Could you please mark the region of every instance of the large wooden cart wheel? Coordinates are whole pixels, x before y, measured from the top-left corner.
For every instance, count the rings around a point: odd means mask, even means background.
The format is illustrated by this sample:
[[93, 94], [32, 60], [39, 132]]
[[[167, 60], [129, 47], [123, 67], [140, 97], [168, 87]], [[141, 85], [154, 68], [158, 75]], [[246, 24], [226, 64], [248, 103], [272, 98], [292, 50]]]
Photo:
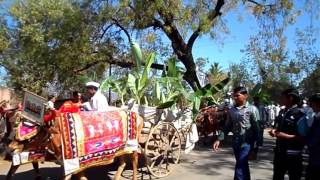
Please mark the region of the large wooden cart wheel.
[[179, 162], [181, 151], [181, 141], [179, 133], [175, 127], [170, 123], [164, 122], [157, 125], [153, 128], [151, 130], [145, 145], [145, 154], [147, 163], [147, 167], [150, 173], [154, 176], [159, 178], [164, 177], [170, 174], [175, 164]]

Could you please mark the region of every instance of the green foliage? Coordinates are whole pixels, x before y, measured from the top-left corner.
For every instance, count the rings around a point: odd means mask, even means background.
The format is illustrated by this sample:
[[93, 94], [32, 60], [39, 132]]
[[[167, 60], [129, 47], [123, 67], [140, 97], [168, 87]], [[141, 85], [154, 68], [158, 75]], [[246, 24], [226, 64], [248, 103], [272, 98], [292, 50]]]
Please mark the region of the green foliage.
[[155, 55], [156, 54], [152, 53], [147, 57], [145, 64], [142, 74], [138, 71], [134, 71], [134, 72], [129, 74], [128, 76], [128, 80], [127, 82], [129, 90], [134, 96], [137, 103], [140, 105], [143, 97], [145, 96], [145, 93], [150, 81], [149, 78], [150, 71], [152, 63], [155, 61]]
[[177, 61], [175, 58], [171, 58], [167, 61], [168, 67], [168, 71], [164, 70], [162, 78], [156, 79], [155, 88], [156, 89], [155, 93], [156, 97], [155, 101], [158, 108], [162, 109], [163, 108], [168, 108], [173, 107], [178, 104], [179, 98], [179, 97], [183, 96], [187, 96], [187, 93], [185, 88], [182, 83], [183, 79], [182, 77], [182, 73], [180, 69], [177, 65]]
[[[105, 80], [102, 84], [102, 90], [105, 91], [109, 88], [118, 93], [121, 97], [122, 104], [124, 105], [124, 97], [128, 92], [128, 94], [133, 96], [135, 100], [139, 106], [143, 101], [146, 105], [148, 102], [146, 96], [145, 98], [147, 88], [150, 84], [150, 80], [149, 76], [151, 71], [151, 66], [155, 60], [155, 54], [151, 53], [147, 58], [145, 61], [145, 65], [143, 69], [139, 66], [136, 66], [136, 68], [124, 78], [116, 80], [113, 79], [115, 78], [109, 78]], [[134, 56], [136, 65], [141, 64], [142, 64], [142, 54], [138, 44], [134, 43], [131, 47], [132, 48], [132, 52]]]
[[263, 86], [263, 85], [259, 83], [257, 84], [253, 87], [253, 88], [250, 92], [249, 91], [250, 95], [249, 97], [253, 100], [254, 97], [259, 97], [261, 103], [264, 104], [270, 104], [270, 96], [266, 91], [266, 90]]
[[128, 88], [126, 83], [127, 79], [123, 78], [124, 79], [117, 79], [116, 81], [114, 77], [110, 77], [106, 79], [105, 79], [101, 85], [100, 88], [103, 92], [107, 91], [110, 87], [112, 91], [117, 93], [118, 96], [120, 96], [122, 105], [125, 105], [125, 96], [127, 93]]
[[143, 60], [143, 57], [139, 44], [138, 44], [134, 42], [132, 42], [131, 45], [131, 49], [134, 56], [135, 62], [136, 67], [138, 71], [141, 69], [141, 64]]
[[0, 54], [2, 54], [9, 46], [10, 41], [10, 37], [8, 33], [8, 29], [7, 29], [5, 21], [0, 17]]
[[[201, 101], [206, 98], [213, 99], [211, 100], [215, 101], [213, 97], [215, 94], [223, 90], [224, 87], [228, 84], [230, 80], [229, 78], [225, 78], [225, 79], [218, 83], [214, 85], [208, 84], [202, 88], [201, 88], [195, 92], [190, 96], [190, 99], [193, 103], [193, 118], [195, 119], [200, 109]], [[215, 103], [217, 103], [216, 101]]]
[[208, 58], [203, 58], [199, 57], [201, 58], [197, 58], [195, 63], [196, 63], [198, 70], [199, 71], [204, 72], [205, 70], [204, 69], [205, 67], [209, 62]]
[[[102, 77], [107, 65], [93, 62], [98, 62], [102, 59], [109, 58], [115, 49], [110, 40], [104, 39], [99, 39], [100, 35], [98, 32], [104, 24], [99, 24], [99, 17], [94, 14], [93, 9], [88, 9], [83, 6], [82, 2], [77, 2], [62, 0], [29, 0], [25, 1], [19, 0], [12, 5], [8, 15], [12, 18], [14, 25], [5, 25], [10, 31], [11, 35], [10, 42], [2, 45], [8, 46], [0, 59], [0, 64], [6, 68], [8, 75], [9, 85], [17, 89], [21, 89], [25, 88], [40, 94], [45, 90], [49, 88], [58, 93], [66, 89], [82, 87], [84, 80], [98, 80]], [[95, 65], [85, 71], [76, 71], [92, 63]], [[0, 38], [5, 37], [0, 34]], [[99, 51], [95, 52], [97, 48]]]
[[[316, 8], [304, 7], [307, 6], [319, 7], [319, 3], [314, 1], [310, 2], [306, 2], [302, 8], [297, 7], [296, 1], [282, 0], [273, 9], [265, 7], [256, 7], [255, 9], [257, 13], [254, 12], [258, 20], [259, 30], [257, 34], [251, 36], [250, 40], [244, 51], [246, 53], [245, 58], [242, 63], [246, 64], [242, 71], [247, 71], [243, 75], [249, 73], [255, 78], [251, 78], [253, 82], [260, 82], [262, 91], [255, 95], [274, 101], [278, 101], [280, 92], [289, 87], [294, 87], [303, 89], [307, 93], [308, 89], [311, 89], [312, 85], [307, 83], [311, 88], [307, 87], [300, 81], [309, 76], [315, 69], [317, 57], [319, 57], [317, 43], [316, 29], [312, 24], [315, 20], [314, 15], [320, 13]], [[310, 15], [310, 25], [308, 25], [303, 29], [297, 28], [295, 36], [296, 40], [296, 49], [293, 51], [287, 47], [287, 38], [285, 35], [285, 31], [287, 27], [295, 22], [295, 19], [302, 13], [307, 16]], [[237, 78], [240, 79], [251, 79], [249, 78]], [[253, 86], [251, 84], [250, 90]], [[300, 88], [298, 86], [300, 82]], [[292, 56], [293, 53], [295, 57]]]
[[[162, 77], [151, 76], [151, 65], [155, 60], [155, 54], [151, 53], [146, 60], [144, 68], [139, 69], [137, 68], [133, 69], [127, 76], [121, 79], [117, 80], [114, 78], [109, 78], [104, 81], [101, 86], [102, 90], [105, 91], [110, 87], [113, 91], [118, 93], [121, 97], [122, 104], [124, 104], [125, 99], [123, 98], [126, 96], [130, 96], [134, 98], [138, 104], [142, 105], [140, 104], [155, 106], [158, 108], [167, 108], [174, 107], [177, 103], [181, 95], [185, 95], [187, 94], [184, 87], [182, 83], [182, 74], [176, 64], [176, 59], [172, 58], [168, 60], [168, 70], [164, 70]], [[140, 57], [135, 60], [139, 63]], [[153, 90], [149, 89], [153, 87]]]
[[318, 63], [315, 70], [309, 75], [301, 81], [300, 86], [303, 91], [303, 94], [307, 97], [308, 97], [315, 93], [319, 93], [320, 91], [319, 89], [320, 85], [320, 63]]
[[249, 72], [248, 69], [248, 64], [246, 64], [243, 62], [236, 64], [231, 64], [229, 68], [229, 70], [231, 78], [231, 83], [232, 87], [243, 86], [247, 87], [249, 89], [253, 88], [254, 84], [254, 73]]
[[[71, 88], [78, 88], [84, 81], [91, 80], [99, 81], [104, 78], [104, 73], [110, 61], [123, 63], [127, 67], [133, 62], [140, 69], [140, 63], [144, 58], [141, 53], [132, 52], [139, 61], [132, 61], [130, 52], [131, 44], [127, 43], [117, 27], [120, 25], [141, 42], [143, 48], [147, 47], [148, 51], [156, 50], [162, 51], [160, 60], [164, 60], [163, 54], [170, 55], [174, 53], [185, 67], [184, 78], [194, 90], [200, 89], [195, 72], [195, 62], [193, 58], [193, 43], [202, 35], [211, 35], [219, 44], [222, 37], [229, 31], [224, 19], [232, 10], [246, 8], [248, 12], [254, 15], [258, 21], [261, 31], [257, 38], [254, 37], [248, 50], [255, 53], [250, 53], [250, 59], [255, 59], [258, 65], [258, 74], [264, 78], [268, 76], [273, 77], [277, 80], [287, 80], [292, 78], [283, 75], [284, 68], [277, 68], [288, 64], [287, 57], [288, 53], [284, 48], [286, 44], [286, 38], [283, 34], [287, 26], [295, 22], [295, 18], [300, 15], [296, 0], [263, 1], [259, 4], [244, 0], [240, 1], [236, 0], [226, 1], [199, 0], [195, 1], [169, 0], [161, 1], [147, 0], [130, 0], [110, 1], [92, 0], [88, 1], [74, 0], [17, 0], [10, 9], [9, 15], [12, 21], [11, 25], [6, 24], [3, 20], [0, 20], [0, 65], [4, 67], [8, 75], [8, 84], [18, 89], [26, 88], [39, 93], [52, 86], [54, 91], [61, 91]], [[144, 79], [136, 85], [141, 87], [148, 82]], [[141, 78], [132, 73], [131, 82]], [[273, 84], [269, 77], [263, 80], [268, 84]], [[167, 37], [171, 43], [163, 44]], [[296, 63], [297, 67], [301, 68], [301, 64]], [[269, 76], [264, 72], [272, 72]], [[167, 44], [172, 46], [169, 51]], [[248, 13], [241, 13], [248, 16]], [[307, 0], [305, 4], [310, 4]]]

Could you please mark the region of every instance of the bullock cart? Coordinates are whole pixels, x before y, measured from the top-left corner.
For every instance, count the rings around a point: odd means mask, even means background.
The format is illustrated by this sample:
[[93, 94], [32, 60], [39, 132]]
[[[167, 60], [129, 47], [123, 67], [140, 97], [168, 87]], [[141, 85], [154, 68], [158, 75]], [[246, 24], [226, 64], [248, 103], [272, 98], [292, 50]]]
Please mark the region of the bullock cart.
[[[138, 139], [139, 139], [139, 148], [146, 161], [146, 165], [149, 173], [158, 178], [168, 176], [173, 170], [175, 165], [179, 163], [182, 150], [188, 149], [187, 140], [190, 133], [193, 129], [191, 115], [191, 111], [177, 111], [166, 109], [159, 109], [152, 107], [134, 105], [133, 107], [126, 110], [131, 119], [130, 112], [137, 112], [143, 119], [144, 124]], [[28, 129], [33, 131], [30, 132], [35, 138], [30, 138], [26, 135], [22, 136], [31, 142], [42, 142], [42, 139], [48, 139], [47, 137], [36, 140], [38, 136], [37, 134], [41, 132], [38, 128], [43, 118], [44, 113], [44, 109], [43, 105], [45, 100], [32, 94], [28, 94], [25, 98], [24, 107], [30, 107], [26, 104], [28, 99], [39, 106], [40, 107], [35, 109], [40, 112], [37, 117], [33, 117], [29, 118], [28, 115], [36, 115], [28, 113], [24, 114], [25, 110], [22, 111], [23, 118], [36, 120], [31, 123], [32, 125], [27, 125]], [[19, 153], [13, 156], [13, 171], [10, 170], [8, 177], [12, 177], [15, 171], [20, 164], [34, 162], [42, 161], [47, 152], [39, 152], [40, 156], [36, 153], [34, 158], [31, 150], [26, 157], [24, 153]], [[94, 120], [99, 122], [103, 114], [96, 114], [93, 112], [88, 114], [86, 113], [74, 114], [71, 119], [67, 119], [71, 115], [64, 114], [64, 120], [60, 119], [60, 122], [68, 123], [68, 126], [60, 124], [60, 130], [64, 132], [71, 132], [70, 128], [73, 129], [77, 127], [69, 123], [72, 122], [76, 122], [74, 118], [81, 116], [81, 119], [77, 119], [77, 122], [81, 120], [83, 125], [85, 119], [82, 118], [91, 116], [98, 117]], [[65, 174], [73, 173], [82, 170], [82, 160], [79, 158], [87, 158], [87, 156], [81, 156], [73, 155], [76, 156], [68, 159], [63, 159]], [[97, 157], [102, 157], [101, 162], [104, 164], [110, 164], [118, 151], [115, 150], [108, 154], [108, 158], [104, 157], [104, 154], [94, 153], [92, 154], [97, 154]], [[73, 149], [66, 151], [67, 147], [66, 144], [72, 144], [70, 143], [66, 143], [65, 140], [62, 147], [63, 153], [67, 152], [72, 155], [73, 150], [79, 145], [69, 146]], [[66, 139], [71, 142], [73, 143], [72, 136], [61, 136], [63, 137], [57, 136], [61, 140]], [[100, 143], [95, 143], [95, 145], [100, 147]], [[102, 161], [103, 159], [108, 159], [111, 161]], [[85, 128], [90, 132], [89, 126]], [[67, 128], [70, 131], [63, 131]], [[89, 159], [83, 159], [87, 162]], [[79, 142], [78, 138], [75, 142]], [[43, 144], [47, 144], [46, 140]], [[69, 154], [64, 154], [64, 157]], [[90, 119], [91, 122], [94, 119]], [[80, 152], [78, 150], [74, 152]], [[51, 135], [53, 139], [55, 138]]]

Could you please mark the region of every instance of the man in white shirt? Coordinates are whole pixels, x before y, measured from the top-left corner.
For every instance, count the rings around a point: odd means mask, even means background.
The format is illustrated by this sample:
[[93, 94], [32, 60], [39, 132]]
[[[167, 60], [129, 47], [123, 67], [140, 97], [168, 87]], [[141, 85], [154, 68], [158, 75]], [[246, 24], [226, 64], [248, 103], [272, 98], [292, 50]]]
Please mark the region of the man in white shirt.
[[51, 94], [48, 98], [48, 107], [50, 110], [54, 110], [55, 109], [54, 104], [56, 101], [56, 97], [52, 95]]
[[91, 98], [89, 102], [90, 102], [91, 110], [96, 111], [107, 111], [108, 105], [107, 99], [106, 98], [101, 92], [99, 89], [100, 84], [96, 82], [89, 82], [85, 84], [87, 85], [86, 86], [89, 94], [90, 94]]

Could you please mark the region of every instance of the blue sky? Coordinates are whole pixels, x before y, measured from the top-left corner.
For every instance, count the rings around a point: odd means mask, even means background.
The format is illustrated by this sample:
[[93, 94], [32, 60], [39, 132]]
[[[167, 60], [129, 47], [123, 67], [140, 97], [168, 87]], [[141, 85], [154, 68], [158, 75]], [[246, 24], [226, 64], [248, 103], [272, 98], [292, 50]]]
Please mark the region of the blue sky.
[[[258, 30], [257, 26], [256, 21], [251, 15], [245, 17], [241, 23], [238, 19], [238, 14], [234, 13], [231, 13], [226, 16], [228, 26], [230, 31], [230, 35], [227, 35], [222, 47], [208, 36], [204, 36], [197, 40], [193, 52], [195, 58], [200, 57], [204, 57], [209, 59], [210, 63], [217, 62], [221, 64], [224, 69], [228, 68], [230, 63], [238, 63], [245, 55], [239, 51], [244, 48], [249, 41], [250, 36], [255, 34]], [[307, 14], [303, 14], [298, 17], [296, 24], [290, 26], [285, 30], [285, 34], [287, 38], [287, 47], [291, 57], [295, 48], [295, 31], [297, 28], [302, 29], [305, 27], [310, 25], [310, 16]], [[313, 19], [313, 26], [320, 28], [320, 24], [319, 19]], [[320, 49], [320, 44], [319, 39], [316, 43], [317, 49]], [[319, 31], [315, 37], [319, 37]]]

